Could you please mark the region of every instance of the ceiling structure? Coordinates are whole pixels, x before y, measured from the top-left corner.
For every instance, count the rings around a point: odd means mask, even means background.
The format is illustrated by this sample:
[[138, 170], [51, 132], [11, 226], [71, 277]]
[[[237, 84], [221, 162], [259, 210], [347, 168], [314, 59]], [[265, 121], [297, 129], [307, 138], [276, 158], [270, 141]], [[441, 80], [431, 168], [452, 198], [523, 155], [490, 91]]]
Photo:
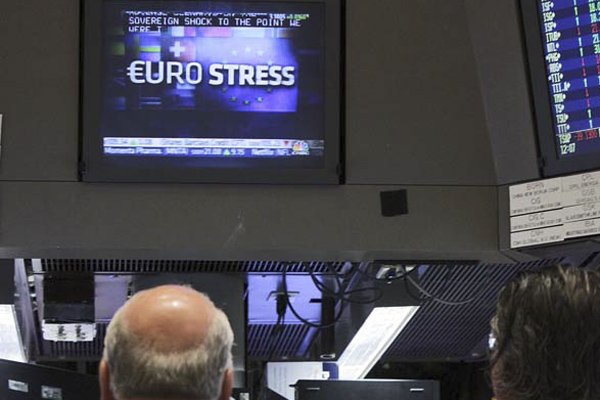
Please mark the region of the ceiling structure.
[[[18, 308], [23, 334], [29, 334], [30, 358], [40, 360], [96, 361], [100, 358], [106, 327], [113, 313], [134, 291], [165, 282], [189, 283], [196, 288], [204, 280], [220, 276], [241, 278], [244, 286], [236, 296], [245, 303], [246, 354], [249, 359], [313, 359], [321, 350], [318, 329], [304, 324], [288, 310], [281, 324], [277, 323], [275, 297], [285, 289], [296, 312], [316, 325], [321, 319], [321, 300], [324, 295], [332, 295], [326, 290], [336, 287], [335, 280], [340, 276], [348, 281], [345, 285], [347, 291], [361, 289], [365, 293], [343, 297], [348, 300], [334, 332], [338, 351], [358, 329], [374, 305], [401, 303], [408, 296], [421, 305], [414, 317], [396, 339], [383, 357], [386, 361], [475, 361], [485, 357], [485, 345], [489, 329], [489, 319], [493, 315], [497, 291], [520, 272], [538, 269], [563, 261], [557, 258], [537, 261], [509, 264], [483, 264], [456, 261], [438, 262], [405, 262], [402, 268], [414, 268], [415, 286], [403, 279], [387, 276], [380, 280], [376, 274], [381, 267], [376, 263], [369, 264], [335, 263], [174, 261], [162, 260], [76, 260], [34, 259], [18, 260], [16, 264], [18, 289], [21, 293]], [[97, 334], [93, 341], [79, 342], [56, 342], [43, 340], [40, 327], [43, 321], [43, 311], [46, 307], [42, 281], [65, 275], [93, 277], [95, 287], [95, 319]], [[371, 288], [378, 285], [385, 290], [380, 293]], [[284, 270], [287, 285], [282, 287]], [[338, 297], [337, 310], [343, 305]], [[315, 279], [322, 284], [315, 287]]]

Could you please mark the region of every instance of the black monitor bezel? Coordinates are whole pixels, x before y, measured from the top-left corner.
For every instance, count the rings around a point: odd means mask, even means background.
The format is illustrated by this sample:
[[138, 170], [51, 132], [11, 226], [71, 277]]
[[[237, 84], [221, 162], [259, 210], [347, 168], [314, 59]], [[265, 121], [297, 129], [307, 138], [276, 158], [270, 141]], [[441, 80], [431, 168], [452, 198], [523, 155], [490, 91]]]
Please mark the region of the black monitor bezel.
[[543, 177], [552, 177], [575, 172], [580, 172], [600, 169], [600, 154], [593, 154], [575, 155], [565, 158], [560, 158], [558, 154], [553, 123], [553, 117], [546, 70], [545, 59], [538, 6], [539, 0], [520, 0], [522, 19], [522, 25], [525, 38], [527, 60], [532, 100], [534, 111], [539, 152], [539, 164]]
[[[101, 137], [99, 133], [101, 109], [102, 43], [102, 8], [105, 0], [81, 0], [80, 118], [79, 122], [80, 150], [79, 177], [83, 182], [135, 182], [158, 183], [245, 183], [268, 184], [341, 184], [343, 169], [341, 158], [343, 137], [342, 126], [342, 81], [343, 71], [342, 0], [289, 0], [288, 3], [318, 3], [325, 5], [325, 96], [324, 109], [325, 143], [324, 166], [320, 168], [262, 168], [256, 167], [240, 168], [181, 169], [147, 168], [123, 169], [106, 162], [102, 152]], [[281, 0], [217, 0], [233, 3], [281, 3]], [[131, 0], [136, 2], [155, 1], [157, 0]], [[196, 0], [181, 0], [191, 2]]]

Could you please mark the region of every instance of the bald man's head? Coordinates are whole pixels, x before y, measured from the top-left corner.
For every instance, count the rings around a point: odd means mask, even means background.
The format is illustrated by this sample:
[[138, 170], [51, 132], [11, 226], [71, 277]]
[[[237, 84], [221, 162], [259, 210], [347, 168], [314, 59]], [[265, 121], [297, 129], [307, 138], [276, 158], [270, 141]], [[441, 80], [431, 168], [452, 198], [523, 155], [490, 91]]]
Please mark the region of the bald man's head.
[[115, 315], [108, 329], [105, 342], [105, 353], [101, 369], [101, 385], [110, 387], [103, 388], [103, 399], [111, 399], [110, 395], [116, 400], [173, 398], [182, 399], [215, 400], [228, 397], [231, 386], [231, 351], [233, 335], [229, 322], [223, 312], [215, 307], [208, 297], [190, 288], [172, 285], [167, 285], [140, 292], [131, 298]]
[[171, 352], [184, 350], [201, 345], [216, 314], [216, 309], [213, 303], [204, 295], [192, 289], [180, 286], [168, 285], [140, 292], [135, 296], [123, 307], [121, 316], [130, 333], [137, 336], [148, 345], [157, 351]]

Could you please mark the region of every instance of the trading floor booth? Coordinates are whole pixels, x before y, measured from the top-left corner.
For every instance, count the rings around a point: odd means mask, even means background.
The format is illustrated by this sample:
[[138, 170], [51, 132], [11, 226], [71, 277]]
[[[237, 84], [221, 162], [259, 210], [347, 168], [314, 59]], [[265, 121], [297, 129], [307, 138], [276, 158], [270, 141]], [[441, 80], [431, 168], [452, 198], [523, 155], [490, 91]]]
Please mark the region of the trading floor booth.
[[325, 393], [363, 393], [377, 378], [389, 383], [376, 385], [395, 399], [492, 398], [484, 372], [488, 362], [489, 326], [499, 289], [519, 274], [561, 264], [596, 270], [599, 264], [600, 112], [600, 16], [594, 4], [563, 0], [443, 1], [416, 2], [345, 0], [5, 0], [0, 3], [0, 83], [0, 361], [0, 398], [82, 399], [75, 389], [94, 386], [107, 325], [117, 309], [138, 291], [166, 283], [187, 285], [205, 292], [226, 311], [234, 329], [235, 399], [318, 398]]

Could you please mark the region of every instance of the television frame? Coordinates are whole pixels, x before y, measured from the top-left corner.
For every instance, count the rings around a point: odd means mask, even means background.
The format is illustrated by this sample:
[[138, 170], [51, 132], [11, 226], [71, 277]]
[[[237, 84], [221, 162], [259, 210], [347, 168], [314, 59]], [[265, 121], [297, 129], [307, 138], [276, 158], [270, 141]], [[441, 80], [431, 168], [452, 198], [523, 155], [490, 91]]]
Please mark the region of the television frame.
[[545, 59], [538, 6], [539, 0], [520, 0], [522, 29], [525, 37], [526, 52], [532, 101], [534, 110], [539, 152], [538, 161], [543, 177], [551, 177], [576, 172], [600, 169], [600, 152], [580, 155], [576, 154], [567, 157], [559, 158], [553, 123], [553, 118], [546, 70]]
[[[81, 0], [80, 68], [79, 167], [79, 179], [85, 182], [135, 182], [158, 183], [244, 183], [267, 184], [340, 184], [343, 178], [342, 148], [343, 144], [343, 116], [342, 111], [344, 102], [342, 89], [343, 71], [343, 0], [290, 0], [285, 3], [316, 3], [324, 5], [324, 41], [325, 72], [323, 77], [324, 113], [324, 134], [325, 148], [323, 158], [323, 167], [316, 168], [308, 167], [285, 168], [285, 160], [251, 159], [255, 162], [259, 160], [260, 167], [251, 166], [240, 168], [223, 167], [207, 168], [162, 168], [160, 164], [166, 162], [157, 160], [158, 167], [148, 168], [129, 167], [121, 168], [105, 161], [100, 131], [102, 107], [102, 87], [103, 63], [102, 44], [104, 39], [102, 26], [103, 4], [114, 0]], [[215, 0], [216, 2], [237, 3], [283, 3], [279, 0]], [[129, 0], [132, 4], [137, 3], [151, 2], [155, 4], [162, 1], [168, 6], [168, 0]], [[200, 2], [212, 0], [179, 0], [183, 2]]]

